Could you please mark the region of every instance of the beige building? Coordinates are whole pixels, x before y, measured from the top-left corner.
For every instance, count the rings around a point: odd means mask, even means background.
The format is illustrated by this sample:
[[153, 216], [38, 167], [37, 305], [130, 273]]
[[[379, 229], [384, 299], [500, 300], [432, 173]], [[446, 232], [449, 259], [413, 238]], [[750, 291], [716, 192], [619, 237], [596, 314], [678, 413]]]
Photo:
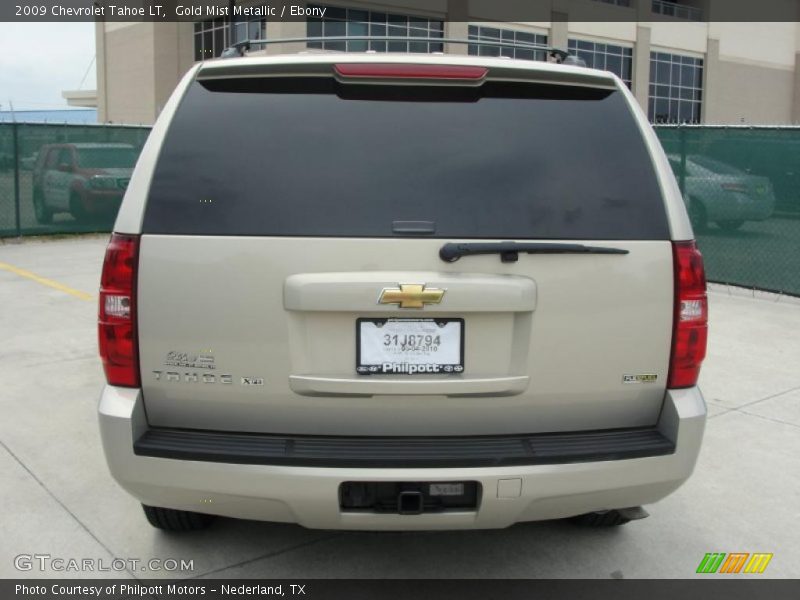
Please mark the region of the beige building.
[[[98, 119], [102, 122], [152, 124], [183, 73], [197, 61], [214, 58], [233, 42], [242, 40], [353, 35], [397, 35], [429, 38], [429, 43], [393, 42], [333, 42], [276, 44], [256, 53], [279, 53], [305, 51], [383, 51], [500, 54], [535, 60], [544, 58], [544, 52], [488, 46], [481, 41], [516, 41], [568, 49], [594, 67], [613, 71], [627, 82], [653, 122], [696, 122], [710, 124], [787, 124], [800, 122], [800, 22], [728, 22], [712, 21], [726, 0], [548, 0], [537, 3], [536, 21], [502, 21], [501, 5], [511, 20], [519, 15], [519, 3], [531, 5], [531, 0], [512, 0], [501, 4], [487, 0], [416, 0], [372, 2], [341, 0], [310, 2], [298, 0], [294, 5], [326, 9], [323, 17], [299, 21], [239, 17], [199, 18], [193, 22], [132, 23], [96, 22]], [[469, 38], [473, 44], [447, 44], [436, 41], [443, 38]], [[781, 2], [797, 13], [798, 0], [761, 0]], [[231, 0], [231, 5], [255, 4], [249, 0]]]

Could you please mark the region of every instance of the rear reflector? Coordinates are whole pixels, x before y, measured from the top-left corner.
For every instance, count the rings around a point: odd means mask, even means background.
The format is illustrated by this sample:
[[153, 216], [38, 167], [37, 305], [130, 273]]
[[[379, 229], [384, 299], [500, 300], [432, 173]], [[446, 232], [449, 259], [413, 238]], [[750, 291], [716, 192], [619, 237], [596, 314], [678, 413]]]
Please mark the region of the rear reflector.
[[368, 63], [343, 63], [334, 65], [335, 72], [341, 77], [354, 78], [388, 78], [411, 79], [437, 79], [477, 81], [485, 77], [488, 69], [483, 67], [450, 65], [444, 65], [381, 63], [374, 64]]
[[118, 386], [139, 387], [140, 383], [138, 360], [138, 346], [136, 322], [135, 299], [139, 241], [138, 236], [112, 234], [105, 256], [101, 278], [98, 319], [98, 334], [99, 350], [108, 384]]
[[668, 383], [668, 388], [684, 388], [696, 386], [701, 366], [706, 354], [708, 321], [708, 313], [706, 291], [706, 282], [702, 257], [693, 240], [686, 242], [673, 242], [674, 271], [675, 281], [675, 309], [672, 345]]

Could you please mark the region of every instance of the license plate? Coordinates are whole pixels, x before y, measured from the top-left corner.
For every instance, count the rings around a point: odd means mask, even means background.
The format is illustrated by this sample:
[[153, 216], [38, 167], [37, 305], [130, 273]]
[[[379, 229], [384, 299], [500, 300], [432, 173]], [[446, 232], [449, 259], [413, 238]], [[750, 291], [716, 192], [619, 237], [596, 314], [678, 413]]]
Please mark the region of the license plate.
[[460, 496], [464, 495], [464, 483], [431, 483], [429, 486], [429, 494], [432, 496]]
[[387, 319], [361, 318], [356, 321], [357, 334], [356, 347], [357, 361], [356, 372], [363, 375], [384, 374], [399, 375], [450, 374], [464, 372], [463, 353], [463, 319], [402, 318]]

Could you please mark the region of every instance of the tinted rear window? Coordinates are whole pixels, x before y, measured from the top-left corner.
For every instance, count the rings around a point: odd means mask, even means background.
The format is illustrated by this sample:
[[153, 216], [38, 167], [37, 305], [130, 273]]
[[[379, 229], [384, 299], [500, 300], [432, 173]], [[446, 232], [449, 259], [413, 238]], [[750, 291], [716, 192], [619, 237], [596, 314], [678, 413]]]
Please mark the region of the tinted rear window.
[[440, 238], [564, 239], [669, 239], [666, 215], [649, 154], [622, 95], [614, 91], [535, 84], [488, 82], [479, 88], [342, 85], [331, 78], [299, 79], [256, 78], [193, 83], [169, 127], [154, 175], [143, 226], [144, 233], [279, 236], [397, 237], [398, 222], [426, 222]]

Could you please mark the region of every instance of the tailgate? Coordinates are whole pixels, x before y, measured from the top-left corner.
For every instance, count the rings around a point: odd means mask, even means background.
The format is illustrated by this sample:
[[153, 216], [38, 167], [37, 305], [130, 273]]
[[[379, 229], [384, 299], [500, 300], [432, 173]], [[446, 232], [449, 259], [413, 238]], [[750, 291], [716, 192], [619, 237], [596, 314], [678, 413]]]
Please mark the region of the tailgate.
[[[655, 423], [664, 395], [672, 322], [672, 259], [670, 242], [630, 242], [614, 244], [631, 252], [621, 256], [521, 256], [518, 263], [504, 266], [497, 256], [469, 257], [449, 266], [438, 259], [440, 240], [404, 240], [401, 254], [392, 240], [247, 238], [145, 236], [142, 240], [139, 281], [139, 320], [142, 379], [148, 418], [152, 425], [220, 430], [284, 433], [368, 435], [435, 435], [523, 433], [628, 427]], [[463, 373], [362, 375], [357, 372], [358, 318], [463, 319]], [[440, 303], [416, 310], [378, 304], [382, 291], [414, 283], [445, 291]], [[643, 375], [656, 377], [627, 382], [625, 377]]]
[[[326, 76], [240, 75], [195, 81], [184, 96], [161, 148], [143, 220], [137, 303], [143, 396], [150, 425], [214, 430], [331, 435], [472, 435], [601, 429], [655, 424], [664, 397], [673, 315], [672, 251], [663, 200], [650, 155], [624, 94], [598, 74], [599, 87], [546, 83], [561, 72], [524, 73], [530, 81], [512, 81], [514, 62], [508, 61], [497, 78], [491, 69], [469, 69], [469, 81], [354, 81], [343, 80], [332, 64], [314, 66]], [[446, 243], [501, 243], [584, 244], [626, 252], [614, 254], [566, 253], [469, 255], [449, 263], [438, 254]]]

